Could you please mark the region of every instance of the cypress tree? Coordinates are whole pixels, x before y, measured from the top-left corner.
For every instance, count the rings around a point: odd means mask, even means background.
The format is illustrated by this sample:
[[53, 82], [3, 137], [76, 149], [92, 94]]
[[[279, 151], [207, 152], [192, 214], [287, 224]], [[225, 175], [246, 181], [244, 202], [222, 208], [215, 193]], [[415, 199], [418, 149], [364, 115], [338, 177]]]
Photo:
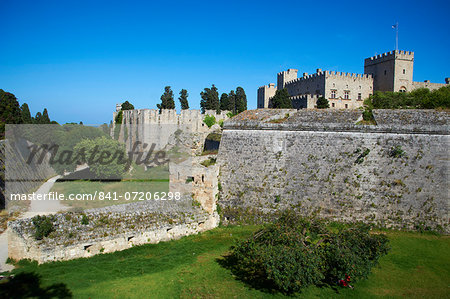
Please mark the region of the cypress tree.
[[187, 91], [188, 90], [182, 89], [179, 94], [180, 94], [179, 100], [180, 102], [181, 108], [182, 110], [186, 110], [190, 108], [189, 107], [188, 99], [187, 99], [189, 95]]
[[240, 113], [246, 110], [247, 110], [247, 98], [244, 89], [241, 87], [237, 87], [236, 90], [236, 96], [235, 107], [236, 113]]
[[26, 104], [28, 103], [23, 103], [21, 107], [21, 115], [22, 123], [27, 124], [32, 124], [33, 122], [29, 108], [30, 107]]

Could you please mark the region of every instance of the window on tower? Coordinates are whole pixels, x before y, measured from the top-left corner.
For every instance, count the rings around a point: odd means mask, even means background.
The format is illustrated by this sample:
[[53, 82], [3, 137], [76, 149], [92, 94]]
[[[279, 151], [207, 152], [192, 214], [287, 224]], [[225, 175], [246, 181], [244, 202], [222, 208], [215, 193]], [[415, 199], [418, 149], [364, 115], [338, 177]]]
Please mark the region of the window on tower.
[[403, 74], [406, 74], [406, 70], [404, 68], [403, 70]]
[[348, 91], [344, 91], [344, 99], [350, 99], [350, 91], [346, 90]]
[[336, 90], [331, 90], [331, 99], [335, 99], [336, 97]]

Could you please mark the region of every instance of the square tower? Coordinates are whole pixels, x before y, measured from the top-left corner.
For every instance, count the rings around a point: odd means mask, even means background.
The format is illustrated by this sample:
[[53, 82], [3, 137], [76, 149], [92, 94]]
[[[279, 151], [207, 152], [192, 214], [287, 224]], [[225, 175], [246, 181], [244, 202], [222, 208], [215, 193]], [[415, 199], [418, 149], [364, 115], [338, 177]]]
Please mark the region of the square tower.
[[274, 83], [270, 83], [270, 84], [266, 86], [267, 85], [258, 88], [257, 95], [257, 108], [269, 108], [269, 100], [274, 96], [276, 92], [276, 88]]
[[286, 82], [293, 81], [291, 80], [297, 79], [297, 75], [298, 71], [297, 69], [289, 69], [286, 71], [284, 71], [277, 74], [277, 89], [279, 90], [283, 90], [281, 89], [285, 88]]
[[376, 91], [389, 91], [402, 92], [411, 91], [413, 88], [413, 74], [414, 52], [406, 51], [401, 51], [395, 50], [365, 59], [364, 68], [364, 73], [373, 75], [373, 89]]

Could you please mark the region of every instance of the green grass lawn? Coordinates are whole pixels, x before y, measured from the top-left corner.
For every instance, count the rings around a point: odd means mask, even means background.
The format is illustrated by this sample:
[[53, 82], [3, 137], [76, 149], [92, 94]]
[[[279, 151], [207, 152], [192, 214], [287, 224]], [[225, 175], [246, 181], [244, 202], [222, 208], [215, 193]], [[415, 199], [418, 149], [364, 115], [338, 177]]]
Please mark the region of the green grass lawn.
[[[185, 237], [179, 240], [152, 245], [138, 246], [125, 251], [95, 256], [91, 258], [62, 262], [57, 262], [40, 265], [28, 262], [20, 262], [21, 266], [13, 272], [26, 271], [41, 274], [45, 285], [62, 282], [71, 290], [76, 298], [262, 298], [285, 297], [278, 293], [267, 293], [251, 288], [242, 282], [235, 279], [230, 271], [222, 267], [218, 261], [225, 254], [236, 239], [249, 236], [258, 227], [252, 226], [235, 226], [233, 227], [222, 227], [194, 236]], [[450, 260], [449, 249], [450, 239], [446, 236], [405, 232], [387, 231], [392, 249], [389, 254], [381, 259], [380, 265], [375, 268], [368, 279], [354, 284], [355, 289], [310, 287], [296, 296], [312, 298], [346, 298], [397, 297], [420, 298], [450, 298]]]
[[[169, 192], [169, 173], [167, 165], [153, 168], [145, 171], [142, 165], [140, 166], [133, 165], [133, 169], [124, 176], [122, 181], [115, 182], [84, 181], [80, 180], [76, 181], [56, 182], [50, 191], [65, 194], [66, 199], [71, 194], [91, 194], [103, 192], [111, 195], [111, 199], [99, 200], [98, 195], [96, 200], [72, 200], [63, 201], [62, 204], [69, 207], [74, 208], [88, 209], [133, 202], [125, 199], [125, 192], [151, 192], [152, 196], [156, 192]], [[134, 196], [131, 193], [131, 198]], [[111, 200], [114, 198], [118, 200]]]

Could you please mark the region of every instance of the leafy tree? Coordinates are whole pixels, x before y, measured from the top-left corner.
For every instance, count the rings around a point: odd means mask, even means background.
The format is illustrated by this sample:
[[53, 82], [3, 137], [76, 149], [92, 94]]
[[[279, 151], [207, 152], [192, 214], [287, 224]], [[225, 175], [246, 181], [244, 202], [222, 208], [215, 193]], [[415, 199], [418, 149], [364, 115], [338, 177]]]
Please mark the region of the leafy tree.
[[6, 92], [0, 89], [0, 138], [4, 138], [5, 124], [18, 124], [22, 123], [22, 119], [20, 107], [18, 102], [16, 98], [12, 93]]
[[182, 89], [179, 94], [180, 94], [179, 100], [180, 102], [181, 108], [182, 110], [186, 110], [189, 109], [188, 97], [189, 95], [187, 91], [188, 90]]
[[121, 110], [134, 110], [134, 106], [128, 101], [124, 101], [126, 102], [122, 103], [121, 108]]
[[166, 86], [163, 94], [161, 97], [161, 104], [157, 104], [157, 106], [160, 111], [160, 114], [162, 109], [175, 109], [175, 105], [173, 93], [170, 86]]
[[236, 88], [236, 92], [235, 109], [236, 113], [240, 113], [246, 110], [247, 110], [247, 98], [244, 90], [242, 87], [238, 87]]
[[[92, 172], [99, 178], [103, 179], [120, 178], [125, 172], [128, 166], [127, 156], [125, 148], [125, 145], [113, 139], [103, 136], [92, 140], [86, 139], [82, 140], [74, 147], [75, 157], [87, 158], [79, 162], [83, 162], [88, 163], [91, 172]], [[94, 152], [96, 152], [97, 156], [93, 156]]]
[[410, 108], [421, 109], [431, 109], [442, 108], [446, 109], [450, 108], [450, 86], [444, 86], [436, 90], [430, 91], [426, 88], [421, 88], [408, 92], [383, 92], [377, 91], [364, 103], [374, 109], [406, 109]]
[[206, 110], [214, 110], [218, 112], [220, 112], [220, 104], [219, 97], [217, 89], [213, 83], [211, 88], [205, 88], [200, 94], [202, 99], [201, 100], [200, 106], [201, 106], [202, 113], [205, 113]]
[[322, 97], [319, 97], [316, 103], [318, 109], [325, 109], [330, 107], [329, 102], [325, 97], [321, 96]]
[[272, 108], [281, 109], [285, 109], [292, 108], [292, 102], [290, 98], [289, 94], [286, 88], [279, 90], [276, 91], [275, 95], [272, 99], [271, 101], [272, 103]]
[[227, 110], [228, 106], [228, 94], [224, 93], [223, 92], [220, 98], [220, 109], [223, 111]]
[[32, 124], [33, 122], [33, 117], [32, 119], [31, 114], [28, 106], [25, 102], [21, 107], [21, 113], [22, 123], [27, 124]]

